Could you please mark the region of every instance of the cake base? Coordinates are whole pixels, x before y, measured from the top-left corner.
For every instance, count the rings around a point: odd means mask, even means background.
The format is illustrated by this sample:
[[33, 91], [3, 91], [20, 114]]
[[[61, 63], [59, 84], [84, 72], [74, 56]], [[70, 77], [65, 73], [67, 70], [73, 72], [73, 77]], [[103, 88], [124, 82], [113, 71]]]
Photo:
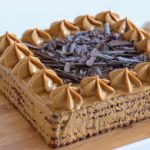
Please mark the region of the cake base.
[[136, 94], [136, 93], [124, 96], [120, 96], [101, 102], [97, 102], [95, 105], [87, 106], [79, 110], [71, 112], [68, 111], [60, 112], [53, 110], [46, 105], [41, 102], [36, 95], [29, 90], [25, 90], [25, 86], [22, 85], [21, 80], [12, 75], [11, 70], [0, 65], [0, 84], [1, 90], [9, 99], [11, 103], [15, 105], [18, 109], [32, 125], [44, 138], [49, 145], [54, 148], [70, 144], [74, 142], [82, 140], [92, 136], [100, 134], [116, 128], [127, 126], [135, 122], [150, 118], [150, 90], [148, 89]]

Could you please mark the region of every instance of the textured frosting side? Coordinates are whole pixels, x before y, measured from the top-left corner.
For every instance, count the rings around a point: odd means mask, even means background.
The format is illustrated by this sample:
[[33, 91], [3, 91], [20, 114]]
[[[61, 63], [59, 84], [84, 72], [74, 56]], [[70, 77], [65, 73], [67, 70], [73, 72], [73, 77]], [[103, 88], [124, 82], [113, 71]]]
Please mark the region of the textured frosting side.
[[97, 20], [103, 23], [103, 24], [106, 23], [110, 23], [108, 24], [112, 25], [116, 22], [119, 21], [120, 17], [119, 15], [111, 11], [103, 11], [105, 12], [100, 12], [100, 13], [96, 15], [96, 20]]
[[23, 59], [27, 56], [31, 55], [32, 54], [30, 50], [23, 44], [21, 43], [15, 43], [17, 42], [14, 43], [7, 47], [4, 53], [3, 54], [0, 59], [0, 63], [6, 66], [6, 67], [13, 68], [19, 61]]
[[137, 43], [136, 42], [136, 47], [139, 52], [143, 52], [150, 53], [150, 37], [148, 37], [142, 40]]
[[49, 31], [50, 35], [53, 37], [62, 37], [64, 38], [70, 35], [75, 34], [75, 33], [80, 31], [79, 27], [76, 26], [72, 23], [68, 21], [64, 20], [56, 22], [55, 22], [51, 24]]
[[99, 100], [105, 100], [107, 97], [108, 96], [116, 91], [112, 88], [112, 87], [108, 85], [109, 81], [110, 80], [102, 79], [101, 79], [97, 76], [93, 77], [87, 77], [82, 80], [81, 80], [80, 84], [82, 91], [82, 95], [85, 96], [94, 96]]
[[24, 58], [24, 59], [17, 63], [17, 65], [13, 68], [12, 73], [17, 76], [21, 79], [28, 79], [28, 78], [33, 76], [34, 74], [38, 72], [43, 68], [44, 68], [44, 66], [37, 57], [34, 57], [30, 55], [30, 56]]
[[20, 42], [16, 37], [14, 34], [9, 34], [11, 33], [5, 32], [7, 33], [1, 36], [0, 37], [0, 55], [2, 55], [2, 54], [8, 46], [14, 43], [15, 42]]
[[36, 94], [41, 94], [46, 92], [49, 93], [54, 89], [63, 84], [63, 82], [57, 75], [53, 70], [43, 69], [42, 70], [38, 72], [34, 75], [32, 77], [28, 83], [28, 87], [34, 91], [32, 92], [38, 93]]
[[127, 32], [132, 29], [136, 29], [137, 28], [136, 25], [135, 25], [127, 18], [120, 20], [113, 24], [112, 26], [112, 30], [117, 32], [121, 34], [123, 34]]
[[24, 42], [37, 46], [43, 44], [43, 43], [48, 41], [52, 39], [51, 38], [50, 35], [46, 32], [42, 30], [35, 28], [36, 29], [31, 29], [24, 32], [22, 36], [22, 39], [20, 39]]
[[137, 74], [138, 77], [141, 81], [150, 83], [150, 62], [143, 62], [145, 63], [140, 63], [135, 66], [134, 70]]
[[82, 30], [92, 30], [96, 28], [98, 28], [102, 30], [103, 30], [104, 27], [103, 26], [102, 22], [99, 21], [94, 18], [93, 16], [86, 15], [84, 16], [80, 16], [76, 18], [75, 17], [74, 24], [80, 28]]
[[110, 83], [111, 86], [118, 90], [120, 90], [130, 93], [134, 90], [134, 88], [142, 86], [142, 85], [141, 81], [137, 78], [137, 76], [136, 72], [129, 70], [126, 68], [124, 69], [119, 69], [112, 71], [109, 73]]
[[145, 37], [144, 33], [138, 29], [132, 29], [130, 30], [124, 34], [124, 38], [129, 41], [133, 41], [138, 42], [144, 39]]
[[51, 92], [50, 95], [50, 99], [52, 102], [52, 106], [57, 109], [62, 109], [69, 110], [76, 109], [80, 109], [81, 106], [83, 102], [83, 100], [80, 94], [76, 91], [74, 87], [71, 86], [71, 84], [66, 84], [68, 85], [64, 85], [60, 87], [59, 87]]

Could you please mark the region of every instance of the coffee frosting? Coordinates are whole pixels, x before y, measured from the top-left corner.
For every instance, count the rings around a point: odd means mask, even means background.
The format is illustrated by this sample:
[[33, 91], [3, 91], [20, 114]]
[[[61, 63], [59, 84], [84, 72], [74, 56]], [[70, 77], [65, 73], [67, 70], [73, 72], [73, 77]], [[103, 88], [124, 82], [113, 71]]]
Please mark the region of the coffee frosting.
[[30, 55], [31, 56], [26, 57], [18, 63], [17, 64], [14, 68], [13, 67], [12, 73], [16, 75], [21, 79], [28, 79], [28, 78], [33, 76], [34, 74], [38, 72], [43, 68], [44, 68], [44, 66], [37, 57], [34, 57]]
[[28, 85], [29, 88], [33, 90], [33, 92], [38, 93], [36, 94], [41, 94], [45, 92], [48, 93], [49, 93], [54, 89], [63, 84], [63, 82], [57, 75], [53, 70], [45, 69], [45, 68], [41, 70], [34, 75], [33, 76], [29, 82]]
[[66, 84], [68, 85], [64, 85], [60, 87], [59, 87], [51, 92], [50, 95], [50, 99], [52, 102], [52, 106], [57, 109], [64, 109], [69, 110], [76, 109], [80, 109], [81, 106], [83, 102], [83, 100], [79, 93], [75, 90], [76, 89], [72, 87], [71, 84]]
[[145, 37], [144, 33], [138, 29], [132, 29], [130, 30], [124, 34], [124, 38], [129, 41], [133, 41], [138, 42], [144, 39]]
[[132, 29], [136, 29], [137, 27], [127, 18], [120, 20], [113, 24], [112, 26], [112, 30], [117, 32], [121, 34], [123, 34]]
[[148, 37], [142, 40], [137, 43], [136, 42], [136, 47], [139, 52], [143, 52], [150, 53], [150, 37]]
[[20, 39], [24, 42], [37, 46], [43, 44], [43, 43], [48, 41], [52, 39], [51, 38], [50, 35], [46, 32], [37, 28], [33, 29], [30, 29], [24, 32], [22, 36], [22, 39]]
[[63, 38], [73, 34], [75, 34], [75, 33], [80, 31], [80, 29], [72, 23], [68, 21], [64, 20], [60, 21], [58, 21], [51, 24], [50, 29], [49, 28], [50, 32], [49, 30], [51, 36], [56, 37], [63, 37]]
[[8, 46], [14, 43], [15, 42], [20, 42], [16, 37], [14, 34], [9, 34], [11, 33], [5, 32], [7, 33], [1, 36], [0, 37], [0, 55], [2, 55], [2, 54]]
[[119, 21], [120, 17], [119, 15], [111, 11], [106, 11], [102, 12], [96, 15], [96, 20], [97, 20], [103, 23], [110, 23], [108, 24], [113, 25], [115, 22]]
[[75, 19], [74, 24], [75, 22], [75, 25], [79, 27], [81, 30], [92, 30], [96, 28], [97, 28], [103, 29], [103, 25], [102, 22], [96, 20], [93, 16], [86, 15], [84, 16], [80, 16], [76, 18]]
[[135, 66], [134, 70], [137, 74], [138, 77], [141, 81], [150, 83], [150, 62], [143, 62], [145, 63], [140, 63]]
[[14, 43], [7, 47], [0, 60], [1, 64], [2, 64], [8, 67], [13, 68], [19, 61], [23, 59], [27, 56], [28, 56], [32, 54], [30, 50], [23, 44], [21, 43], [15, 43], [17, 42]]
[[137, 76], [136, 72], [129, 70], [126, 68], [124, 69], [119, 69], [112, 71], [109, 73], [110, 83], [111, 86], [119, 90], [122, 90], [126, 92], [130, 93], [135, 89], [133, 88], [139, 87], [143, 84], [141, 82], [137, 77]]
[[109, 95], [115, 92], [115, 91], [112, 87], [107, 84], [109, 84], [109, 80], [104, 79], [100, 79], [99, 76], [96, 76], [92, 77], [87, 77], [82, 80], [81, 81], [80, 83], [82, 91], [82, 95], [85, 96], [94, 96], [99, 100], [105, 100], [107, 97]]

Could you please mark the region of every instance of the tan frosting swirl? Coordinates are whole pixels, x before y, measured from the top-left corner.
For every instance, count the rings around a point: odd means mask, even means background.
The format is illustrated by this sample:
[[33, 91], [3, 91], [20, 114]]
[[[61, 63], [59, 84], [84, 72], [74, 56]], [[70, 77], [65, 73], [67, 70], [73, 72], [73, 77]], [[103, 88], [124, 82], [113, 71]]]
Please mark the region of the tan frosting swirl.
[[138, 29], [132, 29], [130, 30], [124, 34], [124, 38], [129, 41], [133, 41], [138, 42], [144, 39], [145, 37], [144, 33]]
[[31, 56], [26, 57], [18, 63], [17, 64], [14, 68], [13, 67], [12, 73], [16, 75], [21, 79], [28, 79], [28, 78], [33, 76], [34, 74], [38, 72], [43, 68], [44, 68], [44, 66], [37, 57], [34, 57], [30, 55]]
[[96, 15], [96, 20], [97, 20], [103, 23], [110, 23], [108, 24], [113, 25], [115, 22], [119, 21], [120, 17], [119, 15], [111, 11], [106, 11], [102, 12]]
[[136, 75], [138, 75], [133, 71], [129, 70], [126, 68], [124, 69], [118, 69], [113, 71], [109, 73], [110, 83], [111, 86], [119, 90], [121, 90], [125, 91], [129, 93], [131, 93], [135, 87], [140, 87], [142, 84], [140, 80], [138, 79]]
[[76, 26], [77, 26], [82, 30], [92, 30], [96, 28], [104, 29], [103, 28], [103, 24], [99, 21], [98, 21], [92, 16], [87, 15], [83, 16], [80, 16], [76, 18], [75, 18], [74, 22]]
[[75, 33], [80, 31], [80, 29], [72, 23], [68, 21], [64, 20], [60, 21], [52, 23], [49, 30], [51, 36], [52, 35], [54, 37], [59, 37], [57, 36], [62, 37], [63, 37], [63, 38], [73, 34], [75, 34]]
[[0, 61], [1, 63], [2, 64], [8, 67], [13, 68], [19, 61], [23, 59], [27, 56], [31, 55], [32, 54], [30, 50], [23, 44], [21, 43], [15, 43], [17, 42], [14, 43], [7, 47], [5, 51], [2, 56]]
[[150, 62], [142, 62], [144, 63], [140, 63], [135, 66], [134, 70], [137, 74], [138, 78], [142, 81], [150, 83]]
[[39, 45], [43, 44], [43, 43], [48, 41], [52, 39], [51, 38], [50, 35], [46, 32], [37, 28], [33, 29], [31, 29], [24, 32], [22, 36], [22, 39], [21, 39], [23, 42], [30, 43], [30, 44], [38, 46]]
[[150, 53], [150, 37], [148, 37], [142, 40], [137, 43], [136, 44], [136, 48], [137, 48], [139, 52], [145, 52]]
[[109, 95], [115, 92], [115, 91], [112, 87], [108, 85], [109, 81], [110, 80], [102, 79], [101, 79], [97, 76], [93, 76], [95, 77], [87, 77], [82, 80], [81, 81], [80, 83], [82, 91], [82, 95], [85, 96], [96, 96], [97, 99], [101, 100], [105, 100], [107, 97]]
[[33, 76], [29, 82], [28, 85], [28, 87], [32, 89], [35, 93], [40, 94], [44, 93], [45, 92], [49, 93], [50, 92], [54, 89], [63, 84], [63, 82], [57, 75], [53, 70], [43, 69], [42, 70], [38, 72], [34, 75]]
[[137, 27], [127, 18], [120, 20], [113, 24], [112, 26], [112, 30], [117, 32], [121, 34], [123, 34], [132, 29], [136, 29]]
[[5, 32], [7, 33], [1, 36], [0, 37], [0, 55], [2, 55], [2, 54], [8, 46], [14, 43], [15, 42], [20, 42], [16, 37], [16, 36], [7, 32]]
[[83, 102], [83, 100], [79, 93], [74, 89], [76, 88], [71, 87], [71, 84], [67, 84], [57, 88], [50, 93], [50, 99], [52, 102], [52, 106], [57, 109], [64, 109], [69, 110], [76, 109], [80, 109], [81, 106]]

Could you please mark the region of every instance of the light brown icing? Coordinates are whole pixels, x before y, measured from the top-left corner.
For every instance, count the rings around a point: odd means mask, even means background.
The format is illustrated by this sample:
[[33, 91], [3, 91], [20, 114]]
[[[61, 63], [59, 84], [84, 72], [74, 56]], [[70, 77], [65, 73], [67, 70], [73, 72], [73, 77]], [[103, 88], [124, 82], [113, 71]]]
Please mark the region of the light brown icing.
[[33, 76], [29, 82], [28, 85], [29, 88], [33, 90], [33, 92], [38, 93], [36, 94], [41, 94], [45, 92], [49, 93], [54, 89], [63, 84], [63, 82], [57, 75], [53, 70], [46, 69], [42, 69], [42, 70], [38, 72], [34, 75]]
[[39, 45], [43, 44], [43, 43], [48, 41], [52, 39], [51, 38], [50, 35], [46, 32], [37, 28], [33, 29], [31, 29], [24, 32], [22, 36], [22, 39], [20, 39], [24, 42], [34, 45], [38, 46]]
[[2, 55], [2, 54], [8, 46], [14, 43], [15, 42], [20, 42], [16, 37], [14, 34], [9, 34], [11, 33], [5, 32], [7, 33], [1, 36], [0, 37], [0, 55]]
[[30, 50], [23, 44], [21, 43], [15, 43], [17, 42], [14, 43], [7, 47], [7, 48], [3, 54], [0, 60], [1, 64], [5, 65], [7, 67], [13, 68], [19, 61], [23, 59], [27, 56], [31, 55], [32, 54]]
[[142, 40], [137, 43], [136, 44], [136, 48], [137, 48], [139, 52], [143, 52], [150, 53], [150, 37], [148, 37]]
[[74, 22], [76, 26], [77, 26], [82, 30], [92, 30], [96, 28], [103, 29], [103, 25], [102, 22], [96, 20], [93, 16], [86, 15], [84, 16], [80, 16], [76, 18], [75, 18]]
[[150, 83], [150, 62], [142, 62], [144, 63], [140, 63], [135, 66], [134, 70], [137, 74], [138, 78], [142, 81]]
[[145, 37], [144, 33], [138, 29], [132, 29], [130, 30], [124, 34], [124, 38], [129, 41], [133, 41], [138, 42], [144, 39]]
[[60, 87], [59, 87], [51, 92], [50, 95], [50, 99], [52, 102], [52, 106], [57, 109], [64, 109], [69, 110], [76, 109], [80, 109], [81, 106], [83, 102], [83, 100], [79, 93], [77, 93], [75, 89], [70, 85], [72, 84], [66, 84], [68, 85], [64, 85]]
[[123, 34], [132, 29], [136, 29], [137, 27], [127, 18], [120, 20], [113, 24], [112, 26], [112, 30], [117, 32], [121, 34]]
[[63, 38], [73, 34], [75, 34], [75, 33], [80, 31], [80, 29], [72, 23], [68, 21], [64, 20], [60, 21], [59, 21], [52, 23], [49, 30], [51, 31], [49, 31], [51, 35], [51, 36], [56, 37], [63, 37]]
[[29, 56], [27, 57], [26, 57], [18, 63], [17, 64], [14, 68], [13, 67], [12, 73], [19, 77], [21, 79], [28, 79], [28, 78], [33, 76], [34, 74], [38, 72], [43, 68], [44, 68], [44, 66], [37, 57]]
[[112, 87], [108, 85], [109, 81], [110, 80], [102, 79], [101, 79], [97, 76], [93, 76], [95, 77], [87, 77], [82, 80], [81, 81], [80, 83], [82, 91], [82, 95], [85, 96], [94, 96], [99, 100], [105, 100], [107, 97], [109, 95], [115, 92], [115, 91]]
[[109, 73], [110, 83], [111, 86], [119, 90], [122, 90], [126, 92], [131, 93], [134, 89], [135, 87], [139, 87], [143, 84], [141, 82], [137, 77], [137, 76], [136, 72], [129, 70], [126, 68], [124, 69], [118, 69], [113, 71]]
[[113, 25], [115, 22], [119, 21], [120, 17], [119, 15], [111, 11], [106, 11], [102, 12], [96, 15], [96, 20], [97, 20], [103, 23], [110, 23], [108, 24]]

